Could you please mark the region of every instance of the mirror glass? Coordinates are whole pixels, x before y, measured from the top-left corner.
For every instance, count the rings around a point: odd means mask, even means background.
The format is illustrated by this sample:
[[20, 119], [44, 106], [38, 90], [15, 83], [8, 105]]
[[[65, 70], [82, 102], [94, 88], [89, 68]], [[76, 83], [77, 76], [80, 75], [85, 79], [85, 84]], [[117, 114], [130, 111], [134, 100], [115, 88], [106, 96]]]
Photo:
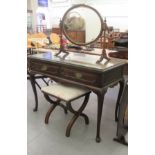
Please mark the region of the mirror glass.
[[66, 12], [62, 20], [62, 27], [64, 35], [66, 36], [68, 40], [77, 45], [87, 45], [94, 42], [95, 41], [99, 38], [102, 33], [102, 29], [103, 23], [102, 19], [99, 13], [94, 9], [85, 5], [84, 6], [80, 5], [80, 6], [73, 7]]

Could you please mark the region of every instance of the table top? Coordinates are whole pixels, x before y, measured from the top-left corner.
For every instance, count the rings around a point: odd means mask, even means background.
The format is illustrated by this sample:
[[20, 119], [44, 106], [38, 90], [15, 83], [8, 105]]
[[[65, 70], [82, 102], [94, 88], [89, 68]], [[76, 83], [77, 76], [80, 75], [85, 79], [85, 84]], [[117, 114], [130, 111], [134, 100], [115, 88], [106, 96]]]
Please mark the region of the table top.
[[[105, 60], [107, 59], [103, 59], [103, 60], [100, 64], [96, 64], [96, 62], [99, 58], [100, 57], [95, 55], [91, 55], [80, 53], [75, 53], [71, 52], [64, 60], [59, 57], [55, 56], [56, 52], [59, 52], [55, 50], [50, 50], [52, 51], [38, 54], [36, 54], [28, 56], [29, 58], [36, 59], [44, 60], [44, 61], [64, 64], [86, 68], [88, 68], [92, 70], [101, 71], [99, 72], [105, 71], [111, 68], [116, 68], [114, 67], [121, 66], [127, 64], [127, 60], [124, 60], [115, 58], [111, 58], [110, 61]], [[63, 53], [62, 54], [63, 56]]]

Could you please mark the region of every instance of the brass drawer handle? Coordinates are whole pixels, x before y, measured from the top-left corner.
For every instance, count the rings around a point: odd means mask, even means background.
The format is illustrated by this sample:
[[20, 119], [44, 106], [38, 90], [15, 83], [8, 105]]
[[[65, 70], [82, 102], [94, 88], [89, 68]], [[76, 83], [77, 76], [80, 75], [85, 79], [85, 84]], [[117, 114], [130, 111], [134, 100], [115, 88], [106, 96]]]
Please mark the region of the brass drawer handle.
[[80, 73], [75, 73], [75, 77], [78, 79], [80, 79], [82, 76], [82, 74]]
[[44, 66], [41, 66], [41, 71], [46, 71], [48, 67], [46, 65], [42, 65]]

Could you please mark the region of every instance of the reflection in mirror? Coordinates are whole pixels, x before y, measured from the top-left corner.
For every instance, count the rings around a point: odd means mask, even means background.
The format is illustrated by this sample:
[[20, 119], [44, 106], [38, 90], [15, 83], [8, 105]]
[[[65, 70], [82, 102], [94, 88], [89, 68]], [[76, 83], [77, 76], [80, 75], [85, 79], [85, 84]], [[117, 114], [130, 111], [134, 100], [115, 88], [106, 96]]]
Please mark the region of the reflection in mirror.
[[81, 16], [78, 12], [70, 12], [67, 17], [65, 21], [64, 22], [64, 26], [67, 32], [67, 30], [73, 30], [74, 31], [78, 30], [81, 31], [79, 30], [84, 31], [85, 31], [85, 19], [82, 17]]
[[102, 20], [98, 14], [92, 9], [88, 7], [82, 6], [78, 7], [77, 7], [70, 10], [66, 13], [63, 19], [63, 31], [65, 35], [71, 42], [76, 44], [78, 45], [82, 45], [88, 44], [95, 41], [100, 35], [102, 30]]

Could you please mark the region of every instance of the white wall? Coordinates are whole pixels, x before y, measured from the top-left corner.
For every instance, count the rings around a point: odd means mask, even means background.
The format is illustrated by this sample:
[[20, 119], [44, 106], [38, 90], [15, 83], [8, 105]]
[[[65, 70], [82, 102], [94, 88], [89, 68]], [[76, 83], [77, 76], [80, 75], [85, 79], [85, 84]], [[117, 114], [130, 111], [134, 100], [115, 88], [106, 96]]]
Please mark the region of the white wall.
[[[91, 5], [92, 6], [98, 10], [104, 19], [106, 16], [107, 22], [107, 24], [110, 26], [114, 26], [114, 28], [118, 28], [121, 30], [119, 31], [124, 31], [128, 29], [128, 9], [127, 0], [106, 0], [100, 1], [102, 0], [96, 0], [90, 3]], [[92, 3], [95, 2], [97, 3]], [[93, 0], [89, 0], [91, 1]]]
[[32, 10], [31, 1], [32, 0], [27, 0], [27, 10]]
[[32, 22], [33, 20], [32, 25], [34, 31], [37, 24], [37, 18], [36, 14], [37, 4], [37, 0], [27, 0], [27, 10], [32, 10]]
[[[37, 18], [37, 13], [41, 13], [45, 14], [46, 21], [46, 25], [48, 29], [51, 28], [50, 17], [50, 10], [49, 12], [50, 5], [47, 7], [39, 7], [38, 4], [38, 0], [27, 0], [27, 9], [34, 11], [33, 12], [33, 28], [34, 32], [36, 29], [36, 25], [38, 25]], [[50, 0], [48, 2], [48, 4], [50, 4]]]
[[36, 12], [41, 12], [46, 14], [47, 24], [47, 28], [57, 27], [59, 24], [59, 22], [66, 10], [74, 4], [84, 3], [90, 5], [95, 8], [99, 11], [103, 18], [106, 17], [107, 17], [107, 21], [108, 25], [113, 26], [116, 28], [118, 28], [122, 31], [127, 30], [128, 28], [128, 22], [127, 24], [128, 18], [128, 13], [127, 0], [67, 0], [69, 1], [61, 4], [60, 3], [56, 5], [49, 0], [49, 4], [48, 8], [38, 8], [37, 0], [27, 0], [28, 4], [28, 8], [32, 8], [33, 12], [34, 20], [34, 28], [37, 23], [37, 17]]
[[[36, 11], [36, 15], [38, 13], [43, 13], [45, 16], [45, 23], [43, 24], [46, 24], [47, 28], [47, 29], [51, 28], [50, 19], [50, 13], [49, 8], [43, 7], [37, 7]], [[39, 23], [38, 21], [37, 23]]]
[[68, 2], [62, 3], [51, 3], [51, 0], [49, 3], [49, 12], [50, 24], [51, 28], [54, 27], [58, 27], [60, 22], [60, 18], [61, 20], [63, 16], [67, 9], [71, 7], [71, 0], [68, 0]]
[[115, 26], [113, 27], [118, 28], [121, 30], [119, 31], [124, 31], [128, 29], [128, 22], [127, 24], [128, 18], [128, 11], [127, 0], [71, 0], [70, 3], [71, 3], [69, 6], [69, 4], [63, 7], [52, 7], [52, 3], [51, 5], [49, 9], [50, 9], [50, 21], [54, 26], [58, 25], [58, 22], [61, 17], [62, 19], [62, 17], [65, 12], [71, 5], [76, 4], [84, 3], [89, 5], [97, 9], [104, 19], [105, 16], [107, 19], [107, 23], [111, 26]]

